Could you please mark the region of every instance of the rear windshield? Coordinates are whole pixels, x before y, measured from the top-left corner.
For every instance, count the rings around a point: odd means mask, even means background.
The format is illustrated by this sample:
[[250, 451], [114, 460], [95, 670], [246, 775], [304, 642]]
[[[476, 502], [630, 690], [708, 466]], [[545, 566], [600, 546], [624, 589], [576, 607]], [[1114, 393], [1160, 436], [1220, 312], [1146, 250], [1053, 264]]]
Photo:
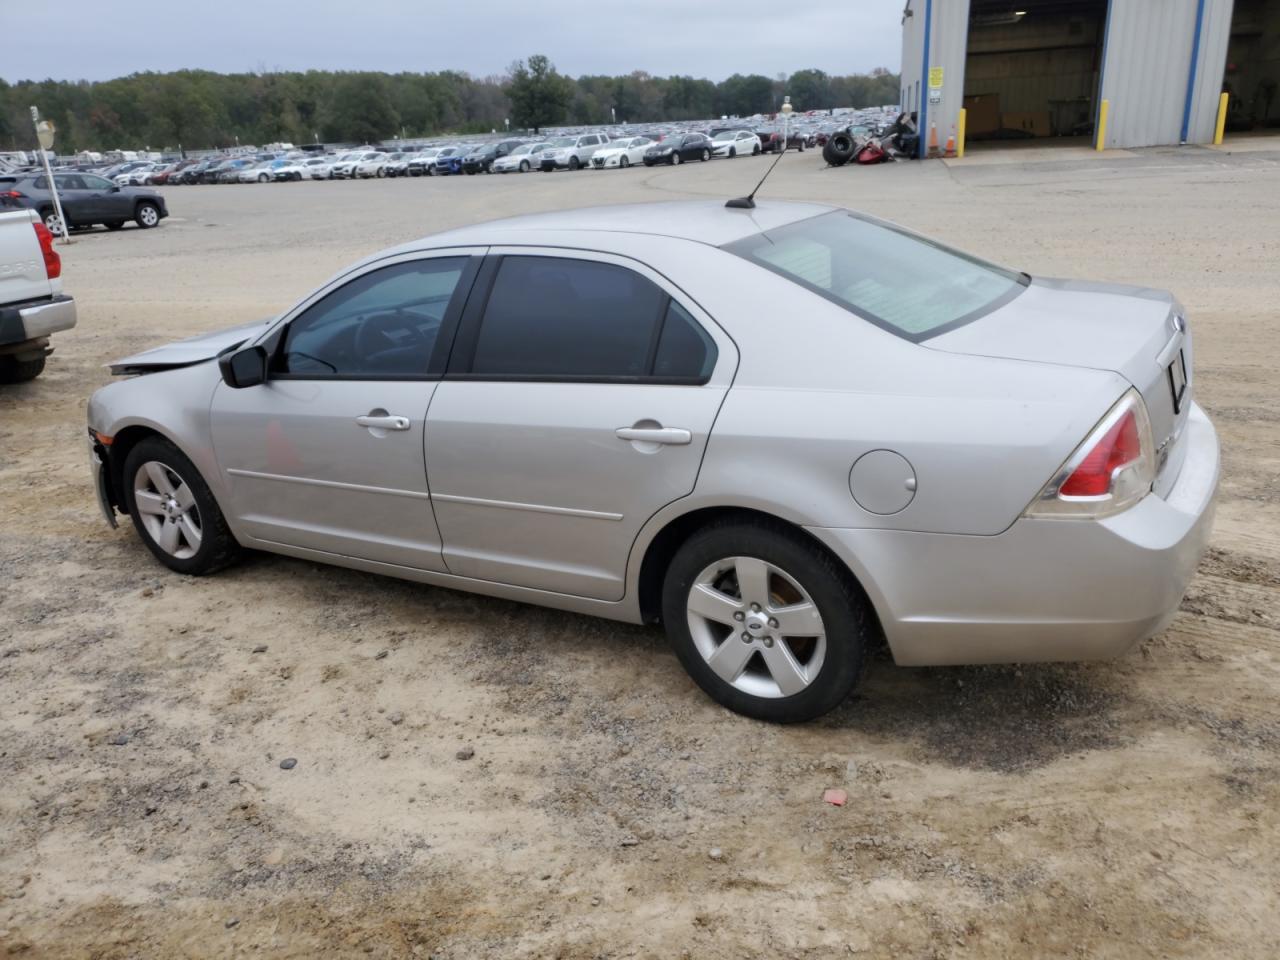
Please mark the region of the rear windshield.
[[975, 319], [1018, 295], [1029, 278], [892, 227], [845, 211], [837, 211], [774, 229], [731, 243], [724, 248], [789, 279], [896, 335], [915, 341], [926, 339]]

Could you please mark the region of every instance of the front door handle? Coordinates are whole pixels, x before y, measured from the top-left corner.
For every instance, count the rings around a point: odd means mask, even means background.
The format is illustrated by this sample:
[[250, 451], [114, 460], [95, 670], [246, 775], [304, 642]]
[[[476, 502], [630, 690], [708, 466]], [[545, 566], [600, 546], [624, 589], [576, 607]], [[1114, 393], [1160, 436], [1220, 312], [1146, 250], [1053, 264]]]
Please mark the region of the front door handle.
[[663, 427], [633, 427], [618, 428], [615, 432], [616, 436], [620, 439], [633, 442], [641, 442], [674, 445], [689, 445], [692, 440], [692, 434], [688, 429]]
[[394, 415], [371, 415], [356, 416], [355, 423], [363, 427], [385, 430], [404, 431], [410, 429], [410, 420], [406, 417]]

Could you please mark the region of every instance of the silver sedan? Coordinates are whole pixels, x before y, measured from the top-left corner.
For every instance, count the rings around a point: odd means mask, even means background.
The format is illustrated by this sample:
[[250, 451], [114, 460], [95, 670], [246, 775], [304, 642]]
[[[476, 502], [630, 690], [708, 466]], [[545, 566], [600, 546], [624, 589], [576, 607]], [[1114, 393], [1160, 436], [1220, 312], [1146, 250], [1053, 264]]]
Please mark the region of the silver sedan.
[[695, 201], [543, 214], [459, 229], [382, 252], [346, 270], [277, 318], [153, 349], [113, 365], [124, 378], [97, 391], [87, 410], [99, 497], [109, 521], [124, 512], [158, 560], [181, 574], [209, 574], [251, 548], [631, 622], [661, 622], [691, 677], [717, 701], [750, 716], [783, 722], [814, 718], [845, 700], [882, 638], [902, 665], [1079, 659], [1116, 655], [1168, 625], [1207, 542], [1220, 463], [1216, 431], [1193, 399], [1192, 340], [1181, 305], [1159, 290], [1030, 277], [960, 253], [879, 220], [823, 205], [763, 202], [751, 210]]

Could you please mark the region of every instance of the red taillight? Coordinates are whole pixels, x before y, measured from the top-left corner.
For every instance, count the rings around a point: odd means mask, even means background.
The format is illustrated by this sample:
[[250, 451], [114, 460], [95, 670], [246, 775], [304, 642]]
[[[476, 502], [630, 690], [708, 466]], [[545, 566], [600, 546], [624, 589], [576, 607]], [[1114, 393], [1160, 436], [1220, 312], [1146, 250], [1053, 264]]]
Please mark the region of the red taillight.
[[60, 255], [53, 249], [53, 236], [43, 223], [37, 222], [32, 225], [37, 235], [44, 260], [47, 278], [51, 280], [60, 277], [61, 269], [61, 262]]
[[1112, 480], [1117, 470], [1139, 460], [1143, 453], [1138, 423], [1134, 411], [1130, 409], [1103, 435], [1059, 489], [1060, 496], [1077, 497], [1104, 496], [1111, 492]]
[[10, 191], [0, 192], [0, 197], [3, 197], [15, 199], [21, 199], [25, 198], [25, 194], [16, 190], [8, 190]]

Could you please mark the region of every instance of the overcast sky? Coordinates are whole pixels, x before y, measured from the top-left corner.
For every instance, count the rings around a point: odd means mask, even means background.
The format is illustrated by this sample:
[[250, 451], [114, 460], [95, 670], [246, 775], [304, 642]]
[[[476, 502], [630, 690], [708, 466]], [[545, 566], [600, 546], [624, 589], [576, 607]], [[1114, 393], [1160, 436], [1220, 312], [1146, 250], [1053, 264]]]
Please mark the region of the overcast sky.
[[685, 74], [719, 80], [735, 72], [773, 75], [813, 66], [835, 75], [899, 65], [901, 0], [650, 0], [360, 0], [224, 0], [212, 3], [166, 2], [104, 3], [99, 0], [0, 0], [0, 7], [12, 6], [4, 22], [10, 37], [0, 57], [0, 76], [11, 82], [20, 79], [107, 79], [135, 72], [201, 68], [224, 72], [318, 69], [377, 69], [392, 72], [455, 69], [479, 76], [501, 73], [515, 59], [545, 52], [563, 73], [617, 75], [640, 69], [656, 75]]

